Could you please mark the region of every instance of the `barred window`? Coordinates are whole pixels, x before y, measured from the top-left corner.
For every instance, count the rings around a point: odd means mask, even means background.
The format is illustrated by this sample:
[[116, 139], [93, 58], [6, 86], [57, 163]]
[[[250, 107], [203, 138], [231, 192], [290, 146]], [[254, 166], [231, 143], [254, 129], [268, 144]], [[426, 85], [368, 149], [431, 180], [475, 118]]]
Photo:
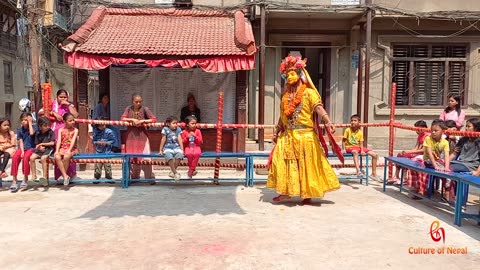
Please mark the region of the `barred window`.
[[440, 105], [444, 106], [448, 103], [447, 98], [449, 94], [461, 95], [461, 103], [464, 104], [466, 85], [466, 71], [467, 45], [459, 44], [452, 45], [434, 44], [418, 44], [414, 45], [404, 44], [394, 44], [393, 49], [393, 57], [392, 80], [397, 86], [395, 105], [400, 105], [433, 106]]

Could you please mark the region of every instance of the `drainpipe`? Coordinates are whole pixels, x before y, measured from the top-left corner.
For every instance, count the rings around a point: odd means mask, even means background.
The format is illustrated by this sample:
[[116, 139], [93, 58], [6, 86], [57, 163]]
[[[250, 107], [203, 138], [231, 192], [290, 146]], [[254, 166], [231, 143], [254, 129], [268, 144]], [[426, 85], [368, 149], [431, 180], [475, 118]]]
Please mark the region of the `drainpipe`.
[[[363, 46], [359, 46], [358, 51], [358, 69], [357, 90], [357, 115], [361, 116], [362, 108], [362, 94], [363, 74], [363, 54], [362, 50]], [[363, 22], [360, 26], [360, 35], [361, 35], [360, 39], [363, 40], [364, 23], [363, 25]]]
[[[371, 51], [371, 43], [372, 21], [372, 10], [369, 6], [367, 12], [366, 35], [366, 42], [365, 65], [365, 84], [364, 107], [363, 122], [368, 123], [369, 119], [369, 93], [370, 73]], [[364, 137], [365, 147], [368, 143], [368, 127], [364, 127]], [[371, 4], [371, 1], [367, 0], [365, 4]]]
[[[385, 55], [389, 61], [390, 64], [392, 61], [391, 48], [388, 46], [384, 44], [383, 44], [379, 41], [377, 41], [377, 48], [379, 48], [383, 50]], [[390, 98], [390, 91], [386, 91], [387, 92], [386, 99], [385, 96], [385, 90], [383, 93], [384, 99], [385, 100], [389, 100]], [[395, 101], [392, 101], [390, 100], [390, 105]], [[386, 88], [389, 89], [390, 87]], [[390, 86], [390, 81], [389, 84]]]
[[[265, 5], [263, 2], [260, 6], [261, 19], [260, 32], [260, 57], [259, 62], [260, 66], [259, 75], [259, 100], [258, 109], [259, 107], [258, 124], [263, 126], [265, 122], [265, 79], [265, 62], [266, 58], [265, 53], [265, 35], [266, 37], [265, 28], [266, 21], [265, 16]], [[258, 134], [259, 151], [265, 151], [264, 142], [264, 129], [259, 129]]]

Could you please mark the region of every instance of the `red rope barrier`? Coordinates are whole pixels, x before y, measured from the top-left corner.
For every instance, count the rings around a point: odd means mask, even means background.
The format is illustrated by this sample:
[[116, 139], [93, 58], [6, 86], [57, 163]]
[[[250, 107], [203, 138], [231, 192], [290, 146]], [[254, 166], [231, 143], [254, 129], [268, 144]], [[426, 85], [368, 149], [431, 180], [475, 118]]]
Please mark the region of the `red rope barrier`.
[[[102, 125], [125, 126], [134, 126], [134, 124], [130, 122], [115, 120], [105, 120], [83, 119], [74, 119], [78, 123], [90, 124], [94, 125], [98, 124]], [[275, 125], [268, 125], [246, 124], [226, 124], [222, 123], [220, 126], [223, 128], [243, 128], [264, 129], [275, 128]], [[360, 126], [365, 127], [387, 127], [390, 125], [387, 121], [382, 123], [361, 123]], [[218, 124], [197, 123], [197, 128], [203, 129], [208, 128], [217, 128]], [[151, 127], [163, 127], [165, 123], [147, 123], [142, 126]], [[348, 122], [347, 124], [335, 124], [334, 126], [337, 128], [345, 128], [351, 126]], [[179, 126], [185, 127], [185, 123], [179, 123]], [[325, 125], [321, 124], [322, 128]]]
[[[98, 124], [102, 125], [123, 126], [134, 126], [134, 124], [130, 122], [115, 120], [105, 120], [83, 119], [74, 119], [78, 123], [90, 124], [94, 125]], [[268, 125], [246, 124], [223, 124], [219, 125], [223, 128], [246, 128], [263, 129], [274, 128], [276, 125]], [[196, 127], [202, 129], [209, 128], [217, 128], [218, 124], [197, 123]], [[141, 126], [152, 127], [163, 127], [165, 123], [146, 123]], [[179, 123], [179, 127], [185, 127], [185, 123]]]
[[[468, 137], [480, 137], [480, 132], [460, 131], [455, 131], [449, 130], [444, 132], [446, 133], [444, 134], [451, 135], [461, 136]], [[417, 131], [430, 132], [430, 129], [428, 128], [423, 128], [411, 126], [407, 126], [402, 124], [403, 123], [396, 122], [393, 127], [406, 130]]]

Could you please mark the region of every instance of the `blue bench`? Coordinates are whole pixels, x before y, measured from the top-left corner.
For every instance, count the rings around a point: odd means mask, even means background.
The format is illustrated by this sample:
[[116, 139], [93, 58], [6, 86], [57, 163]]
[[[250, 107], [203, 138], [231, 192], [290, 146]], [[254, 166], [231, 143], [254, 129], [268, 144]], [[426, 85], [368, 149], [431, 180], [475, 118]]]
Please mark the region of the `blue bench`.
[[[460, 227], [462, 218], [470, 218], [474, 219], [478, 222], [480, 222], [480, 215], [467, 214], [462, 211], [462, 207], [468, 196], [468, 186], [472, 185], [476, 187], [480, 187], [480, 178], [467, 173], [447, 172], [438, 171], [432, 168], [425, 167], [423, 163], [406, 158], [394, 157], [385, 157], [384, 172], [383, 192], [386, 192], [387, 176], [387, 166], [389, 161], [402, 167], [401, 176], [400, 191], [403, 191], [403, 181], [404, 175], [403, 171], [405, 168], [413, 170], [418, 172], [427, 173], [428, 175], [442, 178], [446, 178], [457, 181], [456, 192], [456, 200], [454, 210], [454, 224]], [[428, 185], [429, 191], [432, 192], [433, 186], [433, 177], [430, 178]], [[430, 198], [422, 197], [426, 200]]]
[[[88, 153], [84, 154], [78, 154], [74, 156], [73, 156], [72, 160], [91, 159], [119, 159], [123, 161], [124, 157], [122, 153], [106, 154], [99, 154]], [[87, 179], [76, 179], [69, 182], [74, 183], [90, 183], [95, 182], [99, 183], [116, 182], [122, 182], [122, 179], [93, 179], [95, 180]], [[53, 157], [50, 158], [50, 163], [53, 163], [54, 161]], [[0, 187], [2, 187], [2, 181], [0, 178]], [[9, 182], [11, 181], [7, 181], [3, 180], [3, 182]], [[51, 179], [50, 176], [49, 179]], [[34, 169], [36, 168], [31, 168]], [[51, 182], [50, 180], [49, 183]]]
[[[250, 153], [242, 152], [222, 152], [218, 153], [214, 152], [203, 152], [200, 158], [245, 158], [245, 178], [218, 178], [218, 180], [244, 181], [245, 186], [248, 186], [250, 182], [250, 178], [249, 177], [251, 174], [250, 170], [254, 167], [250, 164], [251, 160], [250, 158]], [[154, 154], [155, 153], [149, 154], [123, 153], [124, 162], [122, 168], [122, 188], [128, 188], [131, 182], [130, 175], [130, 159], [135, 158], [158, 159], [164, 158], [164, 155]], [[144, 182], [151, 182], [155, 180], [173, 180], [170, 178], [157, 178], [153, 179], [136, 179], [133, 181]], [[201, 178], [195, 177], [194, 181], [195, 180], [215, 180], [211, 178]]]
[[[255, 180], [266, 181], [266, 178], [255, 178], [254, 173], [254, 158], [268, 158], [270, 153], [249, 153], [248, 159], [251, 159], [248, 163], [251, 167], [249, 170], [249, 187], [254, 185]], [[362, 168], [362, 173], [364, 173], [364, 177], [352, 176], [346, 175], [342, 175], [338, 177], [339, 181], [345, 181], [353, 179], [359, 180], [362, 185], [364, 178], [367, 187], [368, 185], [369, 163], [369, 159], [368, 155], [365, 155], [365, 172]], [[363, 166], [363, 156], [359, 155], [360, 168], [364, 167]], [[328, 155], [329, 158], [334, 158], [337, 156], [331, 152], [329, 152]], [[346, 153], [343, 157], [353, 157], [352, 153]]]

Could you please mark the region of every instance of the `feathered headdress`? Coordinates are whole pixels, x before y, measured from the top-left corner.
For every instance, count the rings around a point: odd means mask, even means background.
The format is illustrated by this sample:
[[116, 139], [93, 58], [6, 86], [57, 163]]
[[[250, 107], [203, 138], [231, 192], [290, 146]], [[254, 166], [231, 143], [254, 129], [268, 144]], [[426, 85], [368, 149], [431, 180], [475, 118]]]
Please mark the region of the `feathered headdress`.
[[282, 62], [280, 65], [280, 72], [283, 74], [285, 74], [289, 72], [289, 71], [302, 69], [303, 68], [306, 66], [306, 61], [307, 63], [306, 57], [303, 61], [300, 57], [295, 57], [291, 55], [288, 55]]

